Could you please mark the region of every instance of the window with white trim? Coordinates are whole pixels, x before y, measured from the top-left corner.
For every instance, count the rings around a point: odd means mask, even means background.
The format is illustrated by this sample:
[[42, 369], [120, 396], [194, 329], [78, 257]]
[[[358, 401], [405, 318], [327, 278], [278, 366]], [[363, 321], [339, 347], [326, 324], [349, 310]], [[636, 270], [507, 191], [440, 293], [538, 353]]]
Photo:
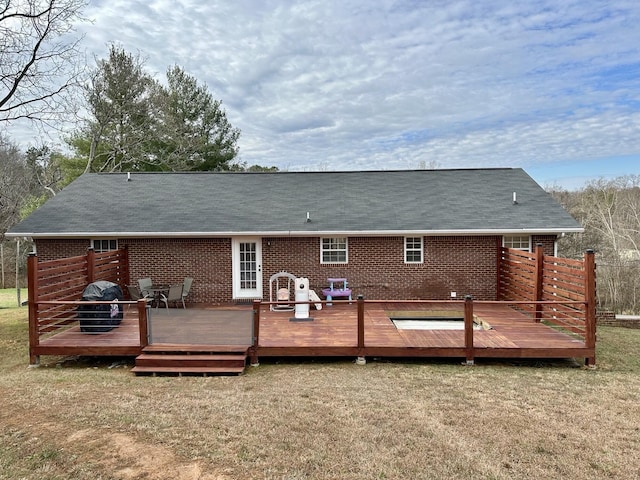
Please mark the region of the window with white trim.
[[334, 237], [332, 238], [321, 238], [320, 246], [321, 250], [321, 264], [330, 263], [341, 263], [346, 264], [348, 260], [348, 243], [346, 237]]
[[92, 242], [92, 247], [95, 252], [99, 253], [117, 250], [118, 248], [118, 244], [117, 239], [93, 239]]
[[509, 248], [517, 249], [529, 252], [531, 251], [531, 236], [508, 235], [504, 235], [503, 238], [503, 246]]
[[423, 263], [423, 237], [405, 237], [404, 246], [404, 253], [405, 263]]

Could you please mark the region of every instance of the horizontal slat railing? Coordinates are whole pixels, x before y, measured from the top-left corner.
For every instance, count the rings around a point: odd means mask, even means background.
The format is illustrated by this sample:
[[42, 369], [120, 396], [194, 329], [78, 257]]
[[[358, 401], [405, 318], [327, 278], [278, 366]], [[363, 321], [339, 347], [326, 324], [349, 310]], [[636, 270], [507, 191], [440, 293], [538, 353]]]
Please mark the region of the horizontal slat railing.
[[586, 341], [587, 331], [587, 324], [585, 320], [585, 308], [586, 302], [580, 301], [564, 301], [555, 299], [555, 301], [521, 302], [501, 302], [511, 306], [516, 310], [525, 312], [533, 318], [536, 322], [540, 322], [571, 334], [577, 334], [584, 341]]
[[[530, 253], [515, 249], [511, 249], [503, 247], [500, 251], [500, 257], [498, 283], [499, 291], [499, 299], [518, 301], [530, 301], [536, 299], [536, 275], [537, 265], [534, 256]], [[530, 312], [535, 311], [530, 304], [524, 304], [519, 308]]]
[[[592, 250], [586, 253], [583, 261], [552, 256], [545, 256], [542, 247], [538, 246], [534, 252], [524, 252], [501, 247], [500, 256], [498, 287], [498, 300], [514, 303], [514, 307], [532, 314], [538, 321], [580, 337], [589, 348], [595, 348], [595, 264]], [[595, 362], [595, 357], [590, 357], [587, 363]], [[531, 303], [517, 303], [530, 300]]]
[[585, 262], [557, 257], [545, 256], [543, 260], [543, 286], [540, 301], [570, 301], [583, 302], [578, 304], [566, 304], [555, 305], [543, 304], [542, 313], [542, 318], [551, 325], [585, 336], [587, 332], [585, 285], [587, 279], [586, 275]]
[[104, 252], [94, 254], [93, 269], [93, 273], [92, 277], [96, 280], [105, 280], [122, 285], [128, 283], [128, 253], [126, 249], [122, 249], [114, 251]]
[[63, 295], [69, 291], [81, 292], [86, 284], [88, 270], [86, 257], [73, 257], [67, 266], [61, 265], [49, 268], [48, 262], [39, 262], [37, 267], [40, 267], [37, 272], [38, 290], [37, 295], [39, 299], [57, 299], [57, 295]]
[[108, 252], [96, 253], [91, 249], [84, 255], [39, 262], [37, 256], [31, 254], [28, 263], [29, 297], [29, 328], [30, 360], [32, 364], [37, 363], [37, 356], [33, 353], [42, 338], [53, 335], [77, 325], [77, 302], [88, 284], [98, 280], [106, 280], [124, 286], [128, 280], [128, 251], [124, 249]]

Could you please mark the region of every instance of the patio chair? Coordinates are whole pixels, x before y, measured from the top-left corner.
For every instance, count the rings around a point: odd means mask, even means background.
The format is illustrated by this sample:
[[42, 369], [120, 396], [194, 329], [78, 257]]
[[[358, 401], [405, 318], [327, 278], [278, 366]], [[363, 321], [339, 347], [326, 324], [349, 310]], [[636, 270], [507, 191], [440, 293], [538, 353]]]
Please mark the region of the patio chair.
[[[154, 299], [152, 294], [142, 295], [142, 294], [137, 286], [133, 285], [127, 285], [128, 292], [131, 300], [136, 301], [140, 299], [144, 298], [151, 303]], [[128, 305], [129, 308], [132, 305]]]
[[153, 283], [151, 278], [142, 278], [137, 281], [141, 294], [144, 296], [153, 296], [153, 292], [151, 290]]
[[169, 303], [173, 303], [178, 306], [179, 302], [183, 301], [183, 295], [182, 297], [183, 288], [183, 284], [175, 284], [170, 286], [167, 295], [160, 293], [158, 307], [160, 303], [164, 303], [168, 311]]
[[186, 308], [185, 301], [184, 301], [186, 296], [187, 297], [190, 291], [193, 282], [193, 278], [189, 277], [186, 277], [183, 282], [182, 295], [182, 299], [181, 297], [183, 308], [187, 309]]

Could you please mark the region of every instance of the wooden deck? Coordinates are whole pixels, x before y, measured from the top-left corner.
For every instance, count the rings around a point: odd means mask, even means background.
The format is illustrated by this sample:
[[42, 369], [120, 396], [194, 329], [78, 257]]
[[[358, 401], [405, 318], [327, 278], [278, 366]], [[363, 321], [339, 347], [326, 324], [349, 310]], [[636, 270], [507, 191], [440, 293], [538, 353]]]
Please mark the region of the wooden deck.
[[[236, 363], [235, 355], [257, 362], [260, 356], [425, 357], [444, 357], [463, 358], [469, 363], [480, 357], [507, 358], [584, 358], [587, 364], [595, 364], [596, 327], [595, 258], [593, 251], [587, 251], [582, 261], [545, 256], [539, 244], [534, 253], [500, 247], [498, 253], [498, 285], [495, 302], [477, 301], [467, 295], [463, 301], [436, 300], [376, 301], [360, 297], [352, 302], [336, 301], [319, 311], [311, 308], [312, 321], [291, 321], [294, 312], [272, 312], [266, 303], [219, 308], [164, 309], [148, 311], [144, 300], [128, 305], [123, 322], [114, 330], [98, 334], [82, 333], [78, 325], [77, 307], [88, 303], [78, 301], [87, 284], [101, 278], [122, 286], [130, 284], [128, 250], [98, 253], [89, 250], [86, 255], [42, 262], [34, 254], [28, 257], [29, 325], [29, 362], [36, 365], [41, 355], [137, 356], [140, 367], [158, 367], [158, 355], [170, 355], [175, 367], [188, 365], [192, 371], [217, 368], [212, 357], [223, 357], [226, 366]], [[400, 330], [389, 317], [406, 315], [410, 310], [419, 311], [418, 317], [430, 310], [433, 316], [448, 315], [464, 319], [465, 330]], [[471, 329], [475, 319], [492, 328], [478, 331]], [[173, 365], [162, 365], [169, 370]]]
[[33, 353], [37, 355], [75, 355], [98, 356], [117, 356], [138, 355], [141, 351], [139, 332], [138, 317], [125, 313], [125, 317], [119, 326], [108, 332], [97, 334], [88, 334], [80, 331], [80, 326], [76, 325], [52, 336], [40, 340]]
[[[425, 305], [399, 303], [368, 306], [365, 310], [365, 351], [359, 351], [357, 343], [357, 320], [355, 308], [344, 304], [325, 308], [321, 311], [311, 311], [313, 322], [291, 322], [288, 315], [278, 312], [268, 312], [261, 314], [259, 356], [306, 356], [315, 355], [334, 356], [431, 357], [465, 357], [465, 330], [398, 330], [388, 315], [390, 311], [408, 311], [425, 312]], [[477, 305], [474, 310], [477, 321], [484, 321], [491, 329], [474, 331], [474, 357], [506, 358], [510, 357], [555, 358], [588, 357], [594, 353], [586, 349], [584, 341], [534, 321], [529, 317], [503, 304]], [[451, 308], [451, 317], [463, 317], [462, 309]], [[442, 313], [442, 306], [433, 307], [438, 314]]]
[[[416, 357], [468, 357], [464, 330], [399, 330], [390, 319], [390, 312], [426, 311], [430, 308], [440, 315], [448, 309], [455, 318], [463, 315], [461, 304], [429, 306], [424, 304], [404, 303], [367, 304], [364, 313], [364, 348], [358, 344], [358, 325], [356, 304], [335, 303], [317, 312], [312, 306], [309, 321], [292, 321], [293, 312], [271, 311], [264, 304], [260, 310], [259, 335], [258, 347], [254, 353], [259, 357], [273, 356]], [[473, 358], [586, 358], [595, 356], [595, 349], [586, 347], [584, 340], [545, 325], [505, 304], [477, 302], [473, 311], [476, 320], [492, 328], [473, 331]], [[220, 352], [220, 347], [245, 345], [248, 349], [253, 339], [253, 323], [252, 306], [233, 306], [224, 308], [176, 309], [153, 311], [149, 327], [150, 345], [183, 345], [186, 352], [195, 345], [200, 351], [205, 344]], [[140, 344], [136, 310], [131, 308], [120, 325], [112, 331], [93, 335], [80, 332], [79, 327], [74, 326], [49, 338], [41, 340], [34, 353], [38, 355], [80, 355], [103, 356], [139, 355], [143, 349]]]

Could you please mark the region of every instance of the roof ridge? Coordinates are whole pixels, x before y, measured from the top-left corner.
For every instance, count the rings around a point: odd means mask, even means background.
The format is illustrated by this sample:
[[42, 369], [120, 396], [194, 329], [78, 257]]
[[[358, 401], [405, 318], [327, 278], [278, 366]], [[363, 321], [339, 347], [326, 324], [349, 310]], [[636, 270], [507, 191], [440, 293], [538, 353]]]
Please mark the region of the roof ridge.
[[107, 172], [89, 172], [82, 175], [116, 176], [117, 175], [176, 175], [232, 175], [237, 174], [262, 175], [285, 174], [293, 174], [297, 175], [308, 174], [368, 174], [391, 173], [405, 173], [409, 172], [413, 173], [422, 172], [473, 172], [475, 171], [522, 170], [522, 167], [478, 167], [474, 168], [408, 169], [378, 170], [357, 170], [305, 171], [279, 171], [275, 172], [259, 171], [183, 171], [173, 172], [159, 171], [155, 172], [151, 171]]

